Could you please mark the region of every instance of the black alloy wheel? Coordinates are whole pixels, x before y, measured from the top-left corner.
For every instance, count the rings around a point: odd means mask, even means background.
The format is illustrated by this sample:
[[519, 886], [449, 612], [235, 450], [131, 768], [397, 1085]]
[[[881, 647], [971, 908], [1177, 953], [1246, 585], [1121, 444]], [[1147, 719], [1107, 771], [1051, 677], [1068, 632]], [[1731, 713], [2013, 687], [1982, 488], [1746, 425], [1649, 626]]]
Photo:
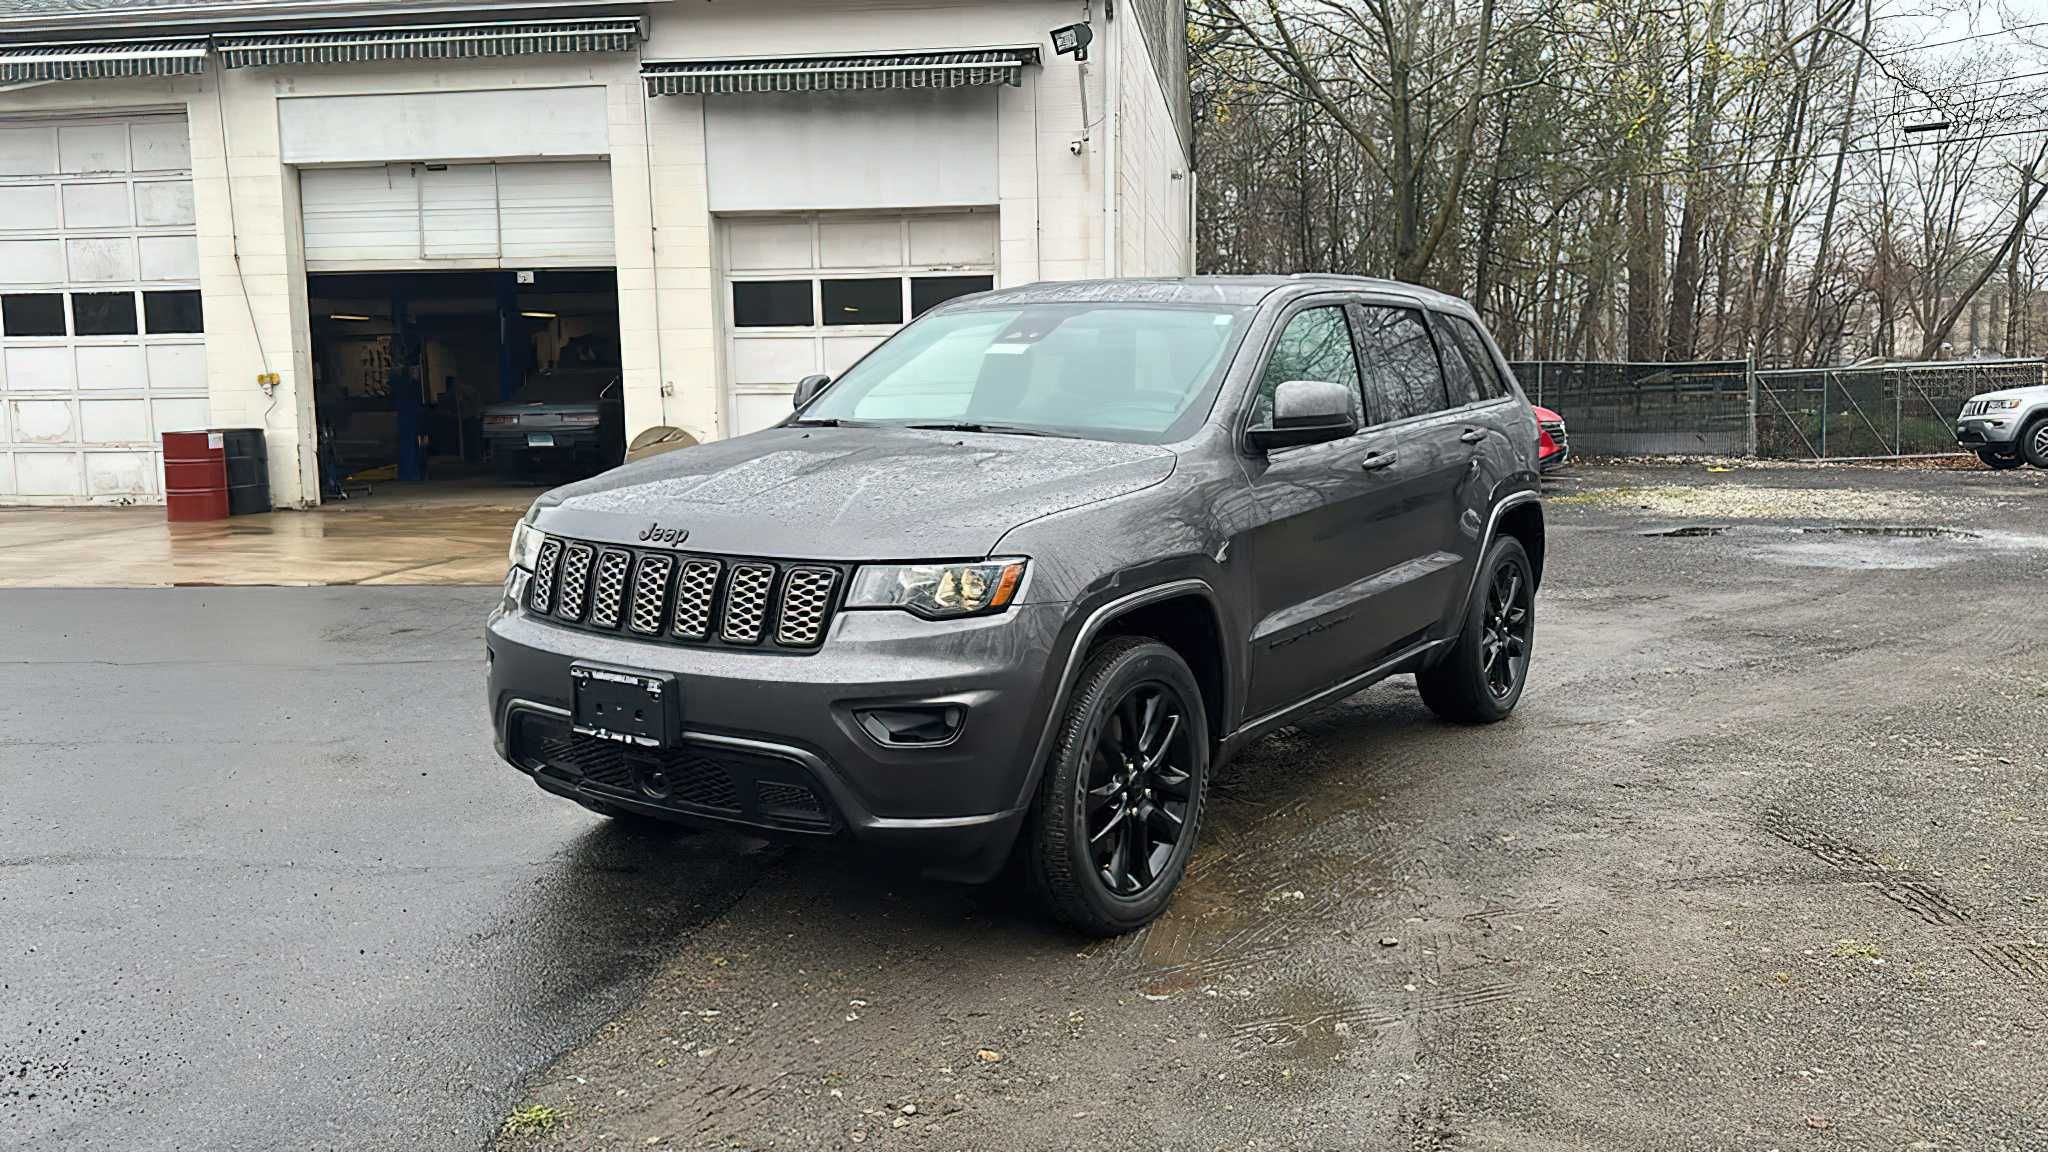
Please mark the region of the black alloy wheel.
[[1103, 884], [1116, 896], [1136, 899], [1159, 882], [1188, 827], [1193, 780], [1187, 704], [1170, 684], [1149, 680], [1125, 690], [1098, 733], [1089, 757], [1083, 819], [1092, 863]]
[[1487, 688], [1496, 700], [1507, 700], [1520, 688], [1527, 669], [1532, 640], [1533, 602], [1532, 584], [1518, 565], [1501, 565], [1494, 573], [1488, 590], [1481, 647]]
[[1460, 627], [1431, 663], [1416, 672], [1416, 683], [1425, 704], [1443, 720], [1466, 724], [1494, 723], [1509, 716], [1526, 685], [1534, 644], [1536, 579], [1534, 567], [1520, 540], [1505, 535], [1493, 541], [1483, 557]]
[[1202, 693], [1188, 664], [1172, 647], [1142, 636], [1107, 639], [1090, 656], [1064, 701], [1053, 749], [1043, 770], [1030, 817], [1019, 842], [1017, 865], [1053, 915], [1073, 928], [1096, 937], [1117, 935], [1141, 928], [1165, 911], [1196, 844], [1212, 748]]

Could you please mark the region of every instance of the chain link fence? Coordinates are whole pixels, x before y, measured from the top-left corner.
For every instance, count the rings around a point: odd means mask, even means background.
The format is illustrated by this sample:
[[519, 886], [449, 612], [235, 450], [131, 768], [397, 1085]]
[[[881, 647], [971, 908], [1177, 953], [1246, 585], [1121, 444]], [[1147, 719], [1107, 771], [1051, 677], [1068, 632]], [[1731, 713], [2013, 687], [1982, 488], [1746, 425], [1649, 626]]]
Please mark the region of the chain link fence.
[[2048, 360], [2003, 360], [1826, 368], [1754, 370], [1748, 362], [1647, 363], [1527, 361], [1511, 365], [1530, 399], [1563, 415], [1576, 451], [1594, 455], [1749, 454], [1790, 460], [1955, 453], [1954, 420], [1970, 395], [2048, 382]]
[[1750, 449], [1749, 365], [1746, 361], [1676, 363], [1558, 362], [1518, 362], [1511, 366], [1532, 401], [1563, 415], [1574, 451], [1591, 455], [1744, 454]]

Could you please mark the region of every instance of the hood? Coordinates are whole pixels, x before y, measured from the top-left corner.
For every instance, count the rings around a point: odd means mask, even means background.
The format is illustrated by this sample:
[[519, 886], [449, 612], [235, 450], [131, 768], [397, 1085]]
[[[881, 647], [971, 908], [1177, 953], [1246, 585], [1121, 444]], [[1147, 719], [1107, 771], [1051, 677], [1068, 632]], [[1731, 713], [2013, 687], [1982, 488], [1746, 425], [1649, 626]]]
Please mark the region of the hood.
[[1005, 532], [1031, 519], [1153, 487], [1171, 474], [1177, 457], [1164, 447], [1092, 441], [886, 428], [789, 427], [669, 452], [551, 492], [538, 501], [534, 524], [545, 532], [591, 540], [634, 544], [652, 526], [688, 534], [673, 545], [685, 551], [770, 558], [856, 561], [973, 558], [988, 556]]
[[2014, 399], [2029, 401], [2042, 398], [2048, 392], [2048, 388], [2041, 385], [2028, 385], [1997, 390], [1973, 395], [1969, 398], [1969, 402], [1998, 399]]

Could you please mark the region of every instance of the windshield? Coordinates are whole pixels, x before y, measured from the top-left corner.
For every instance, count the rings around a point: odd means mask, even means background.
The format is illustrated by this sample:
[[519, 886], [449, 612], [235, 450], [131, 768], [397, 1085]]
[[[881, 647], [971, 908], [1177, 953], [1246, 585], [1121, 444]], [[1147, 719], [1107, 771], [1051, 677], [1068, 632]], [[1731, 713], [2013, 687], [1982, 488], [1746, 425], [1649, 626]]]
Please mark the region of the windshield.
[[1085, 303], [941, 312], [917, 321], [854, 366], [800, 414], [800, 421], [984, 427], [992, 431], [1040, 432], [1094, 439], [1157, 443], [1185, 437], [1205, 417], [1224, 365], [1248, 318], [1249, 309]]

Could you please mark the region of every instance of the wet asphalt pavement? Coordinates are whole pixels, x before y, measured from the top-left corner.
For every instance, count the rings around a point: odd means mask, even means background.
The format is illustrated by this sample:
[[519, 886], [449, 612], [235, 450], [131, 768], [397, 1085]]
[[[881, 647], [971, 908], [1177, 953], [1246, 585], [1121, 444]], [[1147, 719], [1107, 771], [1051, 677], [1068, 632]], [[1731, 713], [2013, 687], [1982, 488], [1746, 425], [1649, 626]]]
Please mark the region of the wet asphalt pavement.
[[0, 590], [0, 1148], [84, 1150], [475, 1148], [495, 1124], [522, 1074], [596, 1028], [695, 925], [725, 909], [763, 865], [758, 843], [712, 839], [677, 845], [622, 836], [584, 810], [550, 801], [492, 756], [483, 700], [480, 625], [496, 589]]
[[551, 1130], [498, 1137], [499, 1148], [1360, 1149], [2048, 1149], [2048, 654], [2040, 643], [2048, 561], [2048, 473], [1584, 468], [1553, 487], [1534, 679], [1515, 718], [1485, 730], [1445, 728], [1396, 680], [1260, 743], [1219, 775], [1187, 885], [1160, 923], [1119, 941], [1061, 935], [1006, 890], [936, 886], [826, 850], [769, 850], [740, 839], [636, 840], [532, 789], [490, 757], [475, 650], [487, 591], [0, 592], [0, 788], [0, 1146], [87, 1148], [475, 1148], [515, 1105], [544, 1106]]

